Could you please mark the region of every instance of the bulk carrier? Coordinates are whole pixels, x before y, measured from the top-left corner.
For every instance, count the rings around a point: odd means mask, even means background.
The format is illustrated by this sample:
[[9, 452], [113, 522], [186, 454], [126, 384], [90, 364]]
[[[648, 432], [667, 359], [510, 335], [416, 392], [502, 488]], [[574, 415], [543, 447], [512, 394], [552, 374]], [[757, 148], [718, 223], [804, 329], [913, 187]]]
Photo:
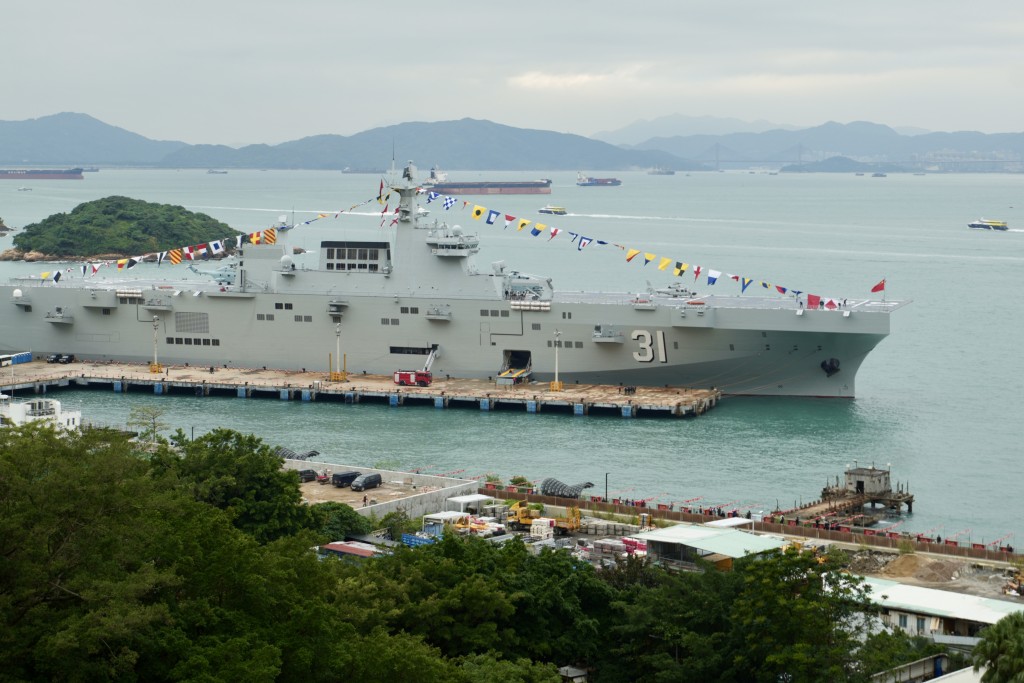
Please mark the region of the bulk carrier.
[[849, 300], [841, 310], [805, 309], [794, 297], [700, 296], [675, 283], [643, 294], [557, 290], [549, 277], [522, 272], [498, 261], [482, 269], [474, 263], [479, 237], [424, 216], [417, 203], [423, 192], [411, 162], [391, 189], [401, 197], [394, 224], [383, 237], [371, 240], [323, 240], [316, 267], [296, 264], [284, 229], [277, 244], [243, 244], [233, 275], [209, 281], [63, 278], [58, 282], [16, 278], [0, 287], [0, 349], [73, 354], [84, 360], [146, 363], [154, 359], [177, 365], [329, 369], [328, 359], [339, 347], [348, 373], [392, 374], [397, 368], [417, 366], [433, 355], [433, 376], [550, 381], [556, 374], [567, 383], [715, 387], [730, 395], [854, 397], [857, 368], [889, 331], [890, 314], [906, 302]]
[[448, 180], [447, 174], [436, 167], [431, 168], [430, 175], [422, 185], [440, 194], [453, 195], [529, 194], [551, 194], [551, 179], [542, 179], [526, 181], [469, 181], [461, 182]]
[[59, 170], [47, 169], [0, 169], [0, 180], [5, 179], [23, 180], [56, 179], [76, 179], [80, 180], [84, 178], [83, 173], [85, 169], [79, 168], [74, 168], [70, 169]]

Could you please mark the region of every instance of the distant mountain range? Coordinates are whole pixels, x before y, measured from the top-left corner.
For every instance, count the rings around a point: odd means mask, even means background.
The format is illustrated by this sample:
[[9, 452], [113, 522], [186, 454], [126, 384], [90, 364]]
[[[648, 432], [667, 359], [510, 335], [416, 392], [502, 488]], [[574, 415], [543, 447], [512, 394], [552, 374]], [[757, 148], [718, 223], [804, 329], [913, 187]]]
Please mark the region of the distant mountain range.
[[[84, 114], [64, 113], [23, 121], [0, 121], [0, 167], [96, 165], [180, 168], [243, 168], [367, 170], [389, 167], [393, 149], [401, 162], [413, 158], [422, 168], [435, 164], [447, 170], [625, 170], [657, 167], [678, 170], [705, 170], [759, 166], [811, 171], [837, 167], [817, 163], [833, 157], [845, 157], [863, 164], [888, 164], [911, 170], [948, 171], [1024, 171], [1024, 133], [986, 134], [973, 132], [902, 134], [887, 126], [865, 122], [843, 124], [832, 122], [806, 129], [769, 128], [774, 124], [699, 117], [666, 117], [599, 134], [604, 140], [550, 131], [516, 128], [482, 120], [411, 122], [373, 129], [353, 135], [320, 135], [274, 145], [249, 145], [238, 148], [219, 145], [192, 145], [178, 141], [157, 141], [105, 123]], [[707, 130], [725, 131], [730, 126], [746, 126], [746, 130], [654, 136], [630, 145], [622, 141], [634, 140], [646, 130], [694, 130], [698, 125]]]

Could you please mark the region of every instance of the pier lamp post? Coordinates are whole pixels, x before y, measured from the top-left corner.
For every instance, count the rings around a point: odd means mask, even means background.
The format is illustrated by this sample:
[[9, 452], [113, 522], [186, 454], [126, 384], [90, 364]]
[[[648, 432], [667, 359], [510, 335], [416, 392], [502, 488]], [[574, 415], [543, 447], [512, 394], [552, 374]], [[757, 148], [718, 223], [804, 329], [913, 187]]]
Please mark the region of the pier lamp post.
[[605, 495], [604, 502], [607, 503], [608, 501], [608, 477], [610, 473], [606, 472], [605, 475]]
[[154, 315], [152, 319], [153, 331], [153, 361], [150, 369], [151, 373], [156, 373], [160, 372], [160, 367], [158, 361], [158, 343], [159, 317]]
[[551, 384], [551, 391], [562, 391], [562, 384], [559, 380], [559, 354], [561, 331], [557, 329], [554, 332], [554, 349], [555, 355], [554, 376], [554, 380]]
[[336, 323], [336, 373], [340, 375], [340, 365], [341, 361], [340, 354], [340, 344], [341, 328], [340, 323]]

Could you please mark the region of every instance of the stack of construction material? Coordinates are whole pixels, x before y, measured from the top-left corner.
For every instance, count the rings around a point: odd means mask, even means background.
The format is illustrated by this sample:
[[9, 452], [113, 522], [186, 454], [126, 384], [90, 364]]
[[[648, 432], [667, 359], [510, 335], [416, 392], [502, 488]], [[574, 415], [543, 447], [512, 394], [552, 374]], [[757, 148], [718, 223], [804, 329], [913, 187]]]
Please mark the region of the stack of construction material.
[[592, 550], [590, 556], [592, 562], [603, 564], [613, 564], [617, 559], [621, 559], [626, 556], [627, 548], [621, 539], [613, 538], [607, 538], [594, 541]]
[[530, 537], [536, 539], [541, 540], [553, 538], [554, 533], [554, 520], [547, 518], [537, 518], [532, 521], [530, 528]]

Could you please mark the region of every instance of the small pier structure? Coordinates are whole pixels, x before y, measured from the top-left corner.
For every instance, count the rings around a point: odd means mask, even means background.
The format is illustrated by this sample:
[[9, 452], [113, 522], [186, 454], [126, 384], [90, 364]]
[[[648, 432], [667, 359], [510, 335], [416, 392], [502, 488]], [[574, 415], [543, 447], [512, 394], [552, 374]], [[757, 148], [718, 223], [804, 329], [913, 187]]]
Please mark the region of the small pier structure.
[[821, 493], [821, 499], [790, 510], [776, 511], [773, 515], [773, 519], [797, 524], [808, 523], [823, 528], [847, 531], [855, 527], [865, 528], [873, 526], [884, 519], [901, 516], [904, 504], [909, 514], [913, 512], [914, 497], [906, 484], [897, 483], [894, 490], [889, 468], [861, 467], [855, 462], [853, 467], [847, 466], [842, 479], [837, 475], [834, 484], [827, 482]]

